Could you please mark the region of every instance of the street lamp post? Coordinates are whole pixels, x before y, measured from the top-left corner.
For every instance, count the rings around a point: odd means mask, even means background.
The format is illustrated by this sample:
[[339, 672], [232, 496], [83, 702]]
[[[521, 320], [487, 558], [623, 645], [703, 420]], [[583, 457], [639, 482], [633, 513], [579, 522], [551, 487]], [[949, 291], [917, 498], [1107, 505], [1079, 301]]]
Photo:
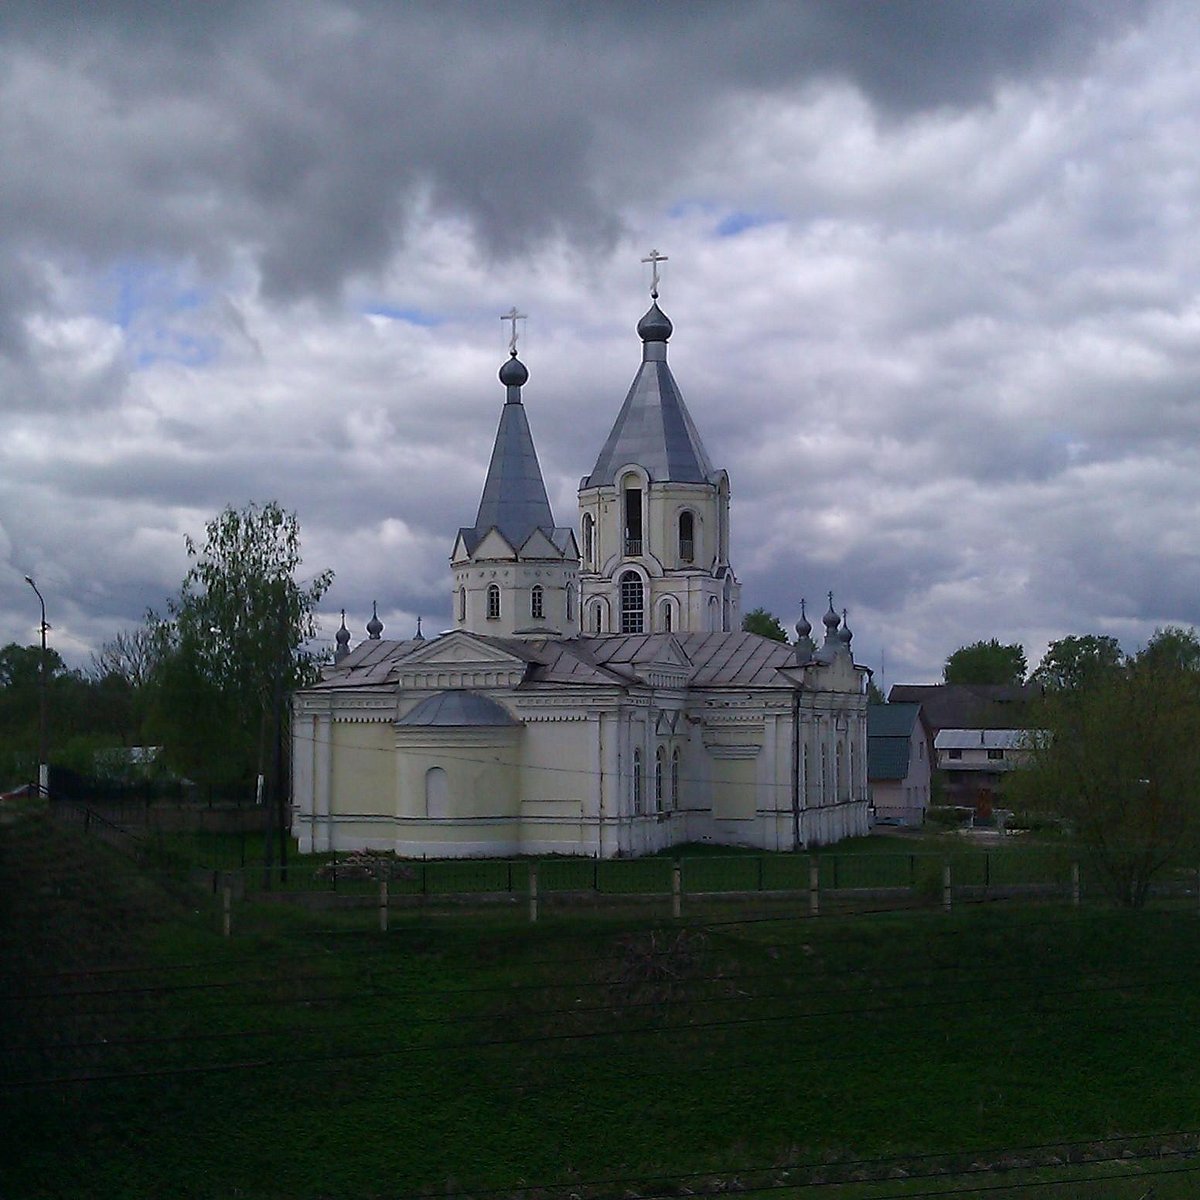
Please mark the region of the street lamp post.
[[25, 579], [37, 596], [41, 607], [40, 633], [41, 637], [41, 653], [39, 669], [39, 705], [38, 788], [40, 797], [47, 797], [49, 793], [49, 772], [47, 738], [47, 690], [47, 632], [49, 627], [47, 623], [45, 601], [33, 578], [26, 574]]

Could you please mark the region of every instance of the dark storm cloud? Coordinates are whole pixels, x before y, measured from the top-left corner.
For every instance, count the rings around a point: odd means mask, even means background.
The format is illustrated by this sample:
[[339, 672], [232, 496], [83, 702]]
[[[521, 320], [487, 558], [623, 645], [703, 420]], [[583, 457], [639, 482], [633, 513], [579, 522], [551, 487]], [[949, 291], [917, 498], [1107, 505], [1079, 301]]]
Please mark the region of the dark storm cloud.
[[0, 137], [11, 172], [0, 220], [44, 246], [101, 261], [126, 253], [192, 257], [215, 268], [237, 247], [257, 259], [268, 294], [331, 295], [354, 273], [370, 272], [404, 241], [408, 216], [423, 203], [462, 215], [486, 249], [502, 258], [557, 234], [578, 245], [607, 245], [620, 225], [614, 181], [655, 190], [709, 128], [714, 103], [729, 93], [787, 91], [815, 78], [842, 76], [861, 88], [883, 112], [903, 116], [930, 107], [984, 102], [998, 80], [1069, 68], [1082, 61], [1095, 41], [1133, 18], [1136, 6], [1071, 3], [902, 3], [629, 4], [584, 6], [360, 3], [9, 5], [4, 108]]

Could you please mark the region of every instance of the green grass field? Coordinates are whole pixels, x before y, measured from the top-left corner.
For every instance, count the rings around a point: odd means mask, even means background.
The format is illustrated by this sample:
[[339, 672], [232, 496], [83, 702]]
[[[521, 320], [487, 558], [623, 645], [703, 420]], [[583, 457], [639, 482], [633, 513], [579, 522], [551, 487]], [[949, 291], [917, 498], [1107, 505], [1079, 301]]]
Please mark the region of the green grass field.
[[34, 816], [0, 828], [4, 1144], [0, 1188], [3, 1197], [360, 1197], [521, 1195], [638, 1198], [726, 1193], [863, 1200], [930, 1195], [1009, 1197], [1193, 1197], [1200, 1185], [1200, 922], [1193, 903], [1138, 912], [1032, 904], [806, 919], [802, 904], [761, 914], [717, 905], [682, 923], [551, 907], [536, 927], [511, 906], [399, 910], [383, 936], [357, 911], [307, 911], [270, 903], [238, 905], [236, 937], [219, 937], [220, 913], [211, 894], [145, 875], [106, 848]]

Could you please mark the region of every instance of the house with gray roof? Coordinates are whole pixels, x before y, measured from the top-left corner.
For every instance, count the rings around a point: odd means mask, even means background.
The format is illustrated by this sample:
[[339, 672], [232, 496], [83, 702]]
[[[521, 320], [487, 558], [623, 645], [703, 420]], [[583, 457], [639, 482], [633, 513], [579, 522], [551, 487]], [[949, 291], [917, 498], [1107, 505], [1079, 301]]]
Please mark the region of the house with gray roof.
[[530, 374], [513, 349], [500, 372], [504, 402], [475, 524], [459, 529], [450, 560], [454, 625], [436, 638], [386, 639], [376, 612], [367, 626], [368, 637], [353, 649], [343, 616], [334, 663], [319, 682], [293, 696], [293, 828], [303, 852], [371, 848], [428, 856], [540, 854], [636, 855], [698, 840], [783, 851], [833, 841], [868, 830], [866, 667], [854, 664], [849, 625], [830, 603], [820, 644], [802, 611], [793, 646], [740, 630], [740, 588], [730, 562], [727, 474], [714, 468], [665, 358], [672, 327], [654, 294], [639, 327], [643, 361], [604, 447], [579, 489], [580, 533], [555, 523], [522, 397]]

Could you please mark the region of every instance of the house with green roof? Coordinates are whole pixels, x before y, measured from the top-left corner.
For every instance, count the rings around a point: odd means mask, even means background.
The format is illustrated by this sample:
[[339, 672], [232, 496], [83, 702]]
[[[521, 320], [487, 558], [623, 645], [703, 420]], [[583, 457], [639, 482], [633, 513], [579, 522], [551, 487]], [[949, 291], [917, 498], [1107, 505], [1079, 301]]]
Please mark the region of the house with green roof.
[[876, 823], [915, 826], [923, 824], [925, 812], [929, 804], [931, 771], [929, 748], [931, 739], [920, 704], [912, 703], [869, 704], [867, 717], [869, 786]]

